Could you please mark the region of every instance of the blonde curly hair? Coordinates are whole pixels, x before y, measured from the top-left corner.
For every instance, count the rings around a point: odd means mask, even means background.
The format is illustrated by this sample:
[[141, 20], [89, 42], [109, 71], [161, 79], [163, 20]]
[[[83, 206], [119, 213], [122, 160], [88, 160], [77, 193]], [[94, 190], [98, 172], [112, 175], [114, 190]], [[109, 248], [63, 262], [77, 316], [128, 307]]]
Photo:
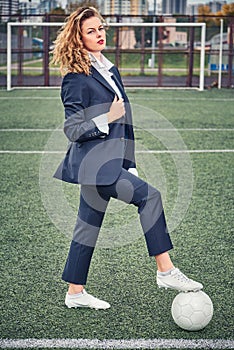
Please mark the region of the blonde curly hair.
[[94, 16], [99, 18], [103, 24], [104, 20], [96, 8], [92, 7], [80, 7], [75, 11], [67, 18], [65, 23], [60, 30], [56, 39], [54, 42], [54, 48], [52, 52], [53, 56], [51, 63], [55, 64], [59, 64], [62, 76], [70, 72], [83, 73], [89, 76], [90, 72], [91, 62], [88, 53], [88, 51], [84, 48], [81, 37], [82, 33], [81, 29], [83, 21], [89, 18]]

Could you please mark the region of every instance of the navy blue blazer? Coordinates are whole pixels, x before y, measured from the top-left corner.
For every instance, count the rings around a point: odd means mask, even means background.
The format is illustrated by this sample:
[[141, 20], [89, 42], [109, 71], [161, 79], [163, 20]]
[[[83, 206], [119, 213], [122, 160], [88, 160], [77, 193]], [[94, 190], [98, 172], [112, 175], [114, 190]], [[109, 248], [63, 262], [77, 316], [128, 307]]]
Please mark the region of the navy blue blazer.
[[110, 185], [116, 181], [121, 171], [122, 167], [126, 169], [135, 168], [134, 136], [132, 122], [132, 115], [129, 101], [126, 95], [118, 69], [113, 66], [110, 71], [113, 73], [113, 78], [121, 92], [124, 100], [126, 114], [120, 119], [109, 125], [109, 134], [101, 132], [96, 126], [92, 118], [108, 112], [116, 94], [110, 85], [94, 67], [91, 68], [91, 74], [87, 76], [83, 73], [68, 73], [63, 79], [61, 90], [61, 98], [64, 106], [65, 112], [64, 132], [70, 142], [65, 158], [59, 166], [53, 177], [70, 183], [90, 185]]

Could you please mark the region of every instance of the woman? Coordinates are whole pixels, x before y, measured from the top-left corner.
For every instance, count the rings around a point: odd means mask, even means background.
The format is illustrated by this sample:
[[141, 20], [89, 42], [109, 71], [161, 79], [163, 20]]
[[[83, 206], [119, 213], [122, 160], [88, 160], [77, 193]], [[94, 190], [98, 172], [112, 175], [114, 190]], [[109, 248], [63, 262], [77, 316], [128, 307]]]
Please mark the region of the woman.
[[170, 288], [182, 291], [197, 291], [202, 289], [203, 285], [186, 277], [179, 269], [174, 267], [168, 252], [172, 248], [172, 244], [167, 229], [160, 193], [137, 176], [134, 152], [134, 137], [131, 110], [118, 70], [101, 53], [106, 43], [106, 36], [103, 18], [95, 8], [91, 7], [79, 8], [71, 14], [57, 37], [53, 54], [53, 62], [60, 64], [61, 71], [64, 76], [62, 84], [61, 96], [65, 111], [64, 131], [70, 143], [66, 156], [55, 173], [55, 177], [67, 182], [81, 184], [80, 206], [69, 253], [63, 273], [63, 280], [69, 283], [69, 287], [65, 300], [66, 307], [88, 307], [98, 309], [110, 308], [110, 304], [87, 293], [84, 289], [93, 252], [107, 206], [111, 197], [119, 199], [127, 203], [133, 204], [138, 207], [138, 211], [148, 250], [150, 256], [154, 256], [157, 264], [157, 283], [159, 287]]

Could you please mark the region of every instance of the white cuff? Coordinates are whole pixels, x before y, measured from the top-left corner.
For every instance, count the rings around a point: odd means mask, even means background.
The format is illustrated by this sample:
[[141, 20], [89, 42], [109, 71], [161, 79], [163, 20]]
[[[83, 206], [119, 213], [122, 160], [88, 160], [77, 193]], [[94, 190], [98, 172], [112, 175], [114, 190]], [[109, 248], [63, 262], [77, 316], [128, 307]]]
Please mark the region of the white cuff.
[[138, 176], [138, 172], [136, 168], [129, 168], [128, 171], [129, 172], [134, 175], [137, 176]]
[[108, 135], [109, 134], [109, 130], [108, 119], [107, 114], [104, 114], [100, 115], [96, 117], [92, 118], [93, 121], [99, 130], [104, 133]]

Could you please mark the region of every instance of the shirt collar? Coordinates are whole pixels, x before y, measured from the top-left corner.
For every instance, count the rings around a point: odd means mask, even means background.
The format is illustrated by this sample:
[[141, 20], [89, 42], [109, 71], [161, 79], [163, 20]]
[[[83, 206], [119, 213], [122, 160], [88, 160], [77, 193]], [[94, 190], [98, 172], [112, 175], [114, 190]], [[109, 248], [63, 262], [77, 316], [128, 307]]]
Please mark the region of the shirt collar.
[[114, 66], [112, 62], [110, 62], [102, 53], [101, 56], [101, 60], [99, 60], [91, 53], [89, 53], [89, 58], [90, 56], [91, 64], [95, 67], [93, 68], [100, 69], [105, 69], [109, 70]]

